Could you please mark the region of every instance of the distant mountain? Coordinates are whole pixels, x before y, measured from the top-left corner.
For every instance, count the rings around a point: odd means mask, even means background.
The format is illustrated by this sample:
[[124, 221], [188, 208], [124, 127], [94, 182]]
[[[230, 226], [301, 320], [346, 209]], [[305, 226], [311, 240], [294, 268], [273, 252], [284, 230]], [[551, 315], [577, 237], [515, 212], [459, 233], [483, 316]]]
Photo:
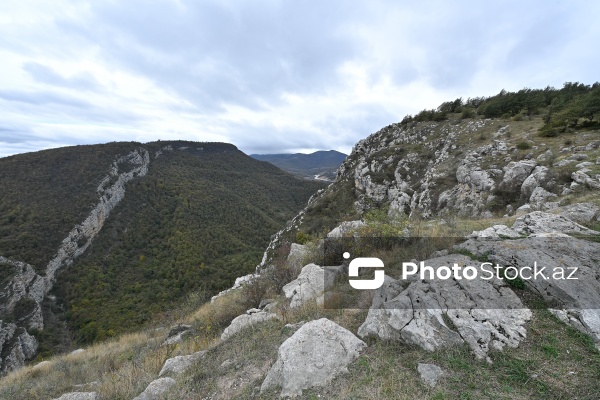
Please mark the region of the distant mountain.
[[297, 154], [252, 154], [251, 157], [262, 161], [266, 161], [277, 166], [282, 169], [295, 175], [306, 178], [330, 181], [335, 180], [336, 172], [339, 167], [346, 157], [346, 154], [333, 150], [327, 151], [319, 151], [309, 154], [295, 153]]
[[[91, 342], [136, 328], [183, 300], [190, 291], [202, 290], [207, 298], [232, 284], [235, 278], [253, 271], [271, 235], [283, 226], [323, 184], [299, 179], [271, 165], [251, 158], [230, 144], [175, 141], [143, 144], [128, 142], [62, 148], [0, 158], [0, 352], [0, 368], [4, 372], [19, 365], [14, 359], [29, 358], [36, 353], [38, 340], [43, 355], [66, 345], [63, 340], [73, 334], [79, 341]], [[8, 358], [12, 364], [1, 364]]]

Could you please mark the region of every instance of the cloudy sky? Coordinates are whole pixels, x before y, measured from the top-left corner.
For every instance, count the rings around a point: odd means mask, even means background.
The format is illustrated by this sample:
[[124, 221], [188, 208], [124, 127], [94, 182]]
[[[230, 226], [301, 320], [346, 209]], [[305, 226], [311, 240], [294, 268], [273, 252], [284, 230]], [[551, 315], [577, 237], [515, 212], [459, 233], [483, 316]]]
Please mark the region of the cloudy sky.
[[53, 1], [1, 0], [0, 11], [0, 156], [68, 145], [122, 141], [146, 141], [174, 139], [231, 142], [247, 153], [304, 152], [320, 149], [335, 149], [348, 152], [355, 142], [402, 117], [459, 97], [490, 96], [504, 89], [559, 87], [567, 80], [590, 84], [599, 80], [600, 3], [588, 1], [307, 1], [93, 0]]

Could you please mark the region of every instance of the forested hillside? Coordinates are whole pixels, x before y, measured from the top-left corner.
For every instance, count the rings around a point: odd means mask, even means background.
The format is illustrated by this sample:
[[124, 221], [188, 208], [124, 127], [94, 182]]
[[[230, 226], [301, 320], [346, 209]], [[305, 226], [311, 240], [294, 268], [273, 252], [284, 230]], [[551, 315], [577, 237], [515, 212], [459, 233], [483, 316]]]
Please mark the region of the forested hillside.
[[53, 259], [59, 246], [75, 225], [82, 222], [98, 200], [101, 183], [111, 168], [118, 166], [121, 172], [129, 167], [112, 161], [135, 149], [144, 149], [149, 155], [148, 174], [133, 179], [125, 185], [125, 196], [116, 206], [87, 250], [69, 266], [60, 269], [51, 293], [58, 299], [44, 304], [45, 329], [33, 333], [41, 339], [41, 351], [47, 354], [66, 336], [61, 321], [65, 320], [78, 342], [93, 342], [138, 327], [182, 300], [191, 291], [200, 290], [207, 298], [232, 284], [236, 277], [250, 272], [260, 262], [263, 250], [271, 235], [290, 219], [323, 184], [298, 179], [269, 164], [254, 160], [227, 143], [157, 142], [147, 144], [127, 143], [72, 147], [14, 156], [0, 159], [0, 184], [3, 194], [0, 200], [0, 255], [32, 265], [38, 274], [43, 275], [47, 264]]

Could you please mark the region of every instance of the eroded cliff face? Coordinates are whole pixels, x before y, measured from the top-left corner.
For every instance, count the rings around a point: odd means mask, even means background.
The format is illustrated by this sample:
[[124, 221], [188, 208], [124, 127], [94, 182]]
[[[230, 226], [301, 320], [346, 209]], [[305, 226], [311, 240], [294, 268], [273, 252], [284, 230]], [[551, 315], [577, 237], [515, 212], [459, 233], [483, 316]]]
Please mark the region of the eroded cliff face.
[[38, 341], [28, 332], [44, 329], [44, 324], [41, 305], [44, 298], [52, 288], [58, 270], [69, 265], [86, 250], [101, 230], [114, 207], [124, 198], [127, 182], [147, 174], [150, 161], [149, 152], [142, 147], [116, 159], [110, 167], [108, 175], [103, 179], [97, 189], [99, 200], [84, 221], [73, 228], [62, 242], [54, 257], [47, 265], [43, 275], [37, 274], [31, 265], [0, 256], [0, 266], [3, 270], [0, 283], [0, 373], [5, 373], [19, 368], [28, 360], [34, 357], [38, 348]]
[[393, 124], [357, 143], [352, 152], [338, 171], [338, 182], [345, 179], [354, 182], [355, 210], [359, 212], [389, 204], [389, 213], [403, 213], [410, 216], [420, 215], [426, 218], [450, 215], [465, 217], [490, 217], [495, 213], [511, 215], [524, 204], [528, 210], [548, 210], [558, 207], [558, 198], [579, 191], [600, 188], [600, 182], [594, 168], [600, 143], [594, 133], [577, 134], [574, 145], [559, 144], [552, 138], [541, 138], [536, 133], [536, 121], [532, 121], [529, 128], [515, 127], [509, 123], [489, 119], [472, 121], [408, 124]]

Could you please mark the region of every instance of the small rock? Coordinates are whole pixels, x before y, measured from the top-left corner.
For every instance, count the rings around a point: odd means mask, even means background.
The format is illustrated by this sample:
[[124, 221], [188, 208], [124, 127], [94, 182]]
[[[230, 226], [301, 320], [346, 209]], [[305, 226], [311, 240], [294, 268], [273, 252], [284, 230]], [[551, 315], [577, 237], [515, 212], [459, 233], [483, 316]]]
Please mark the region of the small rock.
[[578, 161], [582, 161], [587, 159], [589, 158], [587, 154], [583, 153], [577, 153], [579, 154], [574, 154], [567, 158], [570, 160]]
[[60, 397], [55, 399], [56, 400], [97, 400], [100, 398], [97, 392], [72, 392], [64, 394]]
[[167, 359], [158, 376], [161, 377], [166, 374], [175, 375], [180, 374], [200, 359], [206, 354], [206, 351], [200, 351], [193, 354], [185, 356], [179, 356]]
[[517, 208], [515, 215], [517, 216], [521, 216], [526, 214], [532, 211], [532, 208], [530, 204], [525, 204]]
[[132, 400], [156, 400], [162, 398], [163, 394], [176, 384], [176, 381], [172, 378], [168, 377], [164, 377], [155, 380], [151, 382], [143, 392]]
[[442, 369], [440, 367], [433, 364], [429, 364], [419, 363], [418, 366], [418, 371], [420, 375], [421, 380], [430, 387], [434, 387], [439, 379], [444, 374]]
[[43, 361], [33, 366], [32, 370], [36, 370], [46, 368], [52, 365], [53, 364], [49, 361]]
[[448, 250], [446, 249], [442, 249], [444, 250], [435, 251], [432, 255], [432, 257], [439, 257], [448, 255]]
[[227, 340], [231, 337], [243, 330], [251, 326], [268, 321], [279, 318], [276, 314], [265, 312], [261, 310], [255, 309], [250, 309], [246, 313], [239, 316], [232, 320], [230, 324], [223, 332], [221, 336], [221, 340]]
[[189, 325], [178, 324], [170, 329], [169, 333], [163, 345], [171, 345], [176, 343], [180, 343], [183, 341], [183, 337], [188, 334], [192, 327]]

